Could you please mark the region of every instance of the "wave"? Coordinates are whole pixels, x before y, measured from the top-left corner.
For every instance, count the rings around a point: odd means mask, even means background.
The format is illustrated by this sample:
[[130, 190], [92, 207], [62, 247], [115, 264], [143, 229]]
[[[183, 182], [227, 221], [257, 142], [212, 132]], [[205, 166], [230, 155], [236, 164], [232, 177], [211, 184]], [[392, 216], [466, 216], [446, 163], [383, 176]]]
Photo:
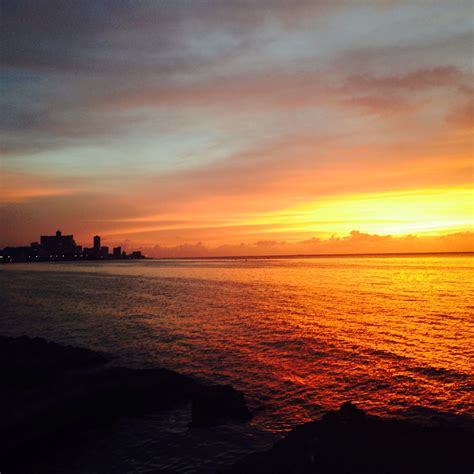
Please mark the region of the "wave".
[[467, 374], [456, 371], [451, 369], [441, 368], [426, 366], [416, 366], [414, 367], [408, 367], [407, 370], [413, 372], [429, 376], [430, 377], [440, 378], [445, 380], [449, 380], [458, 381], [465, 380], [469, 377]]

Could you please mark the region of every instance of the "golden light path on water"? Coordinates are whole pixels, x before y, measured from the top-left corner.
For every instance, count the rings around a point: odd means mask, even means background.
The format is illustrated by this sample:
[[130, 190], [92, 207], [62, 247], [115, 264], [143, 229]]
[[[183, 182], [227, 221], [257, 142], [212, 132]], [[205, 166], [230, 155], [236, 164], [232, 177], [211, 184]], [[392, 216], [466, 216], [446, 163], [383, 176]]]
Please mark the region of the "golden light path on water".
[[352, 400], [373, 413], [388, 414], [422, 407], [453, 413], [472, 413], [474, 311], [473, 255], [313, 258], [181, 260], [110, 263], [69, 263], [4, 266], [0, 273], [5, 290], [2, 300], [2, 334], [28, 334], [116, 353], [120, 362], [140, 367], [154, 365], [165, 366], [217, 382], [228, 382], [245, 391], [255, 415], [253, 424], [263, 429], [277, 432], [313, 418], [347, 400]]

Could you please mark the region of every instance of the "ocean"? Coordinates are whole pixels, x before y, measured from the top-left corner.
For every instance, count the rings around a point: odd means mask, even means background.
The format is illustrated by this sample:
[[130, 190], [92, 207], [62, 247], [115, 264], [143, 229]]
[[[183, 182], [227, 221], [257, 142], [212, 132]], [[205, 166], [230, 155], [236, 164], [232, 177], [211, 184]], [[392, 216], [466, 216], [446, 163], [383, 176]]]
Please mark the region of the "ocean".
[[[82, 451], [73, 453], [84, 468], [77, 472], [99, 472], [103, 458], [113, 473], [113, 461], [140, 473], [172, 468], [184, 472], [206, 472], [217, 454], [223, 466], [250, 450], [264, 447], [296, 425], [315, 418], [349, 400], [375, 415], [418, 416], [426, 410], [473, 415], [474, 305], [474, 256], [470, 254], [429, 255], [156, 260], [112, 262], [72, 262], [1, 265], [0, 334], [15, 336], [24, 334], [107, 352], [113, 357], [113, 363], [139, 367], [163, 366], [216, 383], [229, 383], [244, 392], [255, 418], [245, 427], [229, 426], [208, 431], [203, 438], [188, 432], [185, 412], [118, 423], [114, 432], [102, 433]], [[194, 443], [186, 460], [180, 455], [182, 443]], [[156, 422], [168, 426], [157, 434]], [[158, 456], [156, 449], [166, 451]]]

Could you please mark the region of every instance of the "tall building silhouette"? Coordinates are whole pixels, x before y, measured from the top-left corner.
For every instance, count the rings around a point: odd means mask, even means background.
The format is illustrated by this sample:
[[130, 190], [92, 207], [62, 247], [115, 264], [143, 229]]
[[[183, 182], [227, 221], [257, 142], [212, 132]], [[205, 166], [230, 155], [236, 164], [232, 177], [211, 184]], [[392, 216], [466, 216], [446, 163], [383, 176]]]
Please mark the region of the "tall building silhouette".
[[93, 239], [93, 246], [94, 252], [97, 256], [100, 253], [101, 249], [101, 240], [100, 236], [96, 235]]

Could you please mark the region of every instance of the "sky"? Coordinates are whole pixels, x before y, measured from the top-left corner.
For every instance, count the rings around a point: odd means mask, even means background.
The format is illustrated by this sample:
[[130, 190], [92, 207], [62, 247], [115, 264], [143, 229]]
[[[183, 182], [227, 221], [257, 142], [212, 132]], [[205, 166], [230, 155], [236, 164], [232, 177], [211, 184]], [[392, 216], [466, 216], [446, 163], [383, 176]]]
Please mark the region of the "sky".
[[105, 245], [142, 249], [150, 256], [192, 256], [444, 251], [474, 250], [473, 140], [474, 52], [472, 1], [402, 0], [333, 1], [235, 0], [220, 1], [188, 0], [82, 0], [3, 0], [1, 8], [1, 161], [0, 246], [28, 244], [59, 228], [82, 245], [91, 245], [92, 235], [99, 233]]

